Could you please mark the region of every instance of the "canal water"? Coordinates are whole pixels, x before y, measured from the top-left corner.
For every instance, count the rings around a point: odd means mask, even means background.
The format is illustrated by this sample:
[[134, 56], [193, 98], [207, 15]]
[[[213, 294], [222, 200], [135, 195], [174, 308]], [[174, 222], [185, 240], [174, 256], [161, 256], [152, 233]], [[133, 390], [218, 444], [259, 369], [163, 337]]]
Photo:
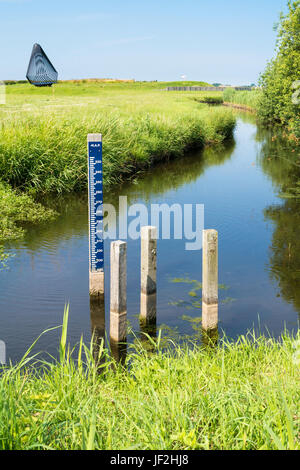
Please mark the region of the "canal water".
[[[277, 336], [286, 328], [291, 331], [297, 329], [300, 309], [300, 228], [299, 203], [279, 198], [278, 194], [292, 170], [290, 166], [291, 150], [270, 131], [258, 128], [252, 115], [239, 112], [234, 140], [219, 148], [211, 148], [156, 167], [133, 182], [104, 195], [105, 200], [117, 206], [119, 195], [127, 195], [129, 204], [144, 203], [149, 207], [153, 203], [205, 204], [205, 228], [213, 228], [219, 231], [219, 280], [220, 284], [219, 331], [233, 338], [253, 328]], [[25, 240], [8, 246], [13, 257], [9, 259], [9, 269], [0, 271], [0, 339], [6, 342], [7, 359], [18, 360], [42, 331], [61, 324], [65, 304], [70, 303], [70, 312], [68, 336], [72, 345], [76, 345], [82, 334], [84, 341], [89, 342], [91, 337], [91, 323], [102, 331], [105, 323], [109, 327], [109, 294], [105, 300], [105, 320], [90, 304], [88, 290], [88, 222], [87, 199], [84, 195], [58, 199], [54, 204], [60, 213], [59, 219], [52, 223], [29, 229]], [[157, 274], [158, 294], [157, 328], [162, 328], [164, 334], [175, 338], [197, 334], [201, 312], [201, 288], [202, 252], [185, 250], [186, 240], [158, 240], [158, 270]], [[140, 264], [140, 240], [128, 240], [128, 319], [134, 331], [138, 331]], [[56, 356], [60, 331], [56, 329], [45, 334], [38, 340], [37, 349]], [[109, 289], [109, 241], [105, 241], [105, 279], [107, 293]]]

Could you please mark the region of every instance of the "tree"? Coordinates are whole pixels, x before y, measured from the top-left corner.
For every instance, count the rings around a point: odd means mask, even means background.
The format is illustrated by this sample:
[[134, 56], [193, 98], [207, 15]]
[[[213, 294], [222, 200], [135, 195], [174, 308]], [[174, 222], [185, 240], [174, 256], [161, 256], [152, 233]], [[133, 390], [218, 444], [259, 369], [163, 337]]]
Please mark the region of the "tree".
[[296, 99], [298, 91], [296, 82], [300, 79], [300, 0], [293, 1], [289, 0], [288, 5], [288, 14], [280, 14], [280, 21], [277, 27], [278, 38], [277, 36], [276, 56], [268, 64], [265, 71], [262, 75], [260, 80], [260, 84], [263, 88], [263, 93], [259, 108], [259, 114], [262, 120], [266, 122], [279, 122], [286, 126], [300, 139], [300, 100]]

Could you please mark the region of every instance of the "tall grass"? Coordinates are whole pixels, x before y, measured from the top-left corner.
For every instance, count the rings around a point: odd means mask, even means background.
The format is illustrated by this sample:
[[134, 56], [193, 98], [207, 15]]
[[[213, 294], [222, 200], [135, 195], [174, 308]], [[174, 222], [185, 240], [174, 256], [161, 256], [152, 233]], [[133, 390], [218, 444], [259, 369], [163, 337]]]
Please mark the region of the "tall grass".
[[244, 106], [253, 110], [257, 111], [262, 95], [262, 91], [260, 90], [242, 91], [238, 91], [233, 89], [227, 88], [229, 89], [224, 90], [223, 94], [224, 102], [227, 102], [235, 104]]
[[102, 344], [98, 355], [107, 360], [98, 362], [93, 356], [93, 342], [89, 348], [81, 340], [76, 354], [67, 347], [67, 331], [68, 311], [66, 308], [60, 347], [60, 360], [38, 361], [36, 357], [30, 362], [30, 352], [26, 353], [21, 362], [4, 370], [0, 377], [0, 449], [237, 449], [300, 449], [299, 434], [299, 363], [295, 358], [295, 345], [299, 345], [291, 335], [284, 334], [280, 341], [250, 334], [240, 337], [235, 344], [225, 338], [215, 349], [189, 345], [173, 346], [168, 351], [160, 349], [160, 341], [153, 342], [154, 353], [148, 354], [139, 342], [132, 348], [124, 366], [114, 363]]
[[25, 85], [14, 85], [9, 88], [6, 107], [1, 107], [0, 118], [0, 172], [2, 179], [15, 187], [42, 192], [57, 192], [78, 191], [87, 187], [86, 134], [90, 132], [99, 132], [103, 133], [104, 169], [104, 181], [106, 185], [117, 183], [161, 160], [183, 155], [189, 149], [202, 147], [208, 143], [221, 142], [232, 134], [235, 120], [229, 110], [211, 109], [190, 99], [190, 94], [170, 93], [161, 90], [158, 84], [153, 85], [137, 83], [77, 83], [72, 84], [57, 84], [54, 95], [48, 90], [38, 90]]

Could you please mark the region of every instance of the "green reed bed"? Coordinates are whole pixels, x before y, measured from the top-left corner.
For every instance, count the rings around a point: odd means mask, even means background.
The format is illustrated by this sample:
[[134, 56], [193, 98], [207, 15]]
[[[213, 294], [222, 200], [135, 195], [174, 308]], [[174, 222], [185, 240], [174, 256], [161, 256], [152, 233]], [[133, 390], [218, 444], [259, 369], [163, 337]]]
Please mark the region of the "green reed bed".
[[66, 345], [67, 329], [66, 312], [58, 361], [37, 362], [37, 357], [30, 359], [30, 350], [20, 363], [3, 371], [0, 378], [0, 448], [7, 449], [209, 449], [300, 449], [299, 404], [299, 341], [285, 332], [280, 341], [250, 334], [241, 337], [234, 343], [226, 339], [222, 340], [216, 348], [209, 347], [205, 349], [191, 344], [160, 349], [160, 337], [152, 346], [157, 350], [149, 355], [138, 342], [130, 351], [125, 365], [113, 363], [106, 351], [100, 348], [99, 356], [106, 357], [106, 361], [101, 361], [101, 374], [93, 357], [93, 347], [87, 348], [81, 342], [72, 356]]
[[259, 106], [262, 95], [262, 91], [258, 89], [259, 90], [244, 91], [240, 91], [228, 88], [223, 93], [224, 102], [231, 103], [243, 106], [257, 112]]

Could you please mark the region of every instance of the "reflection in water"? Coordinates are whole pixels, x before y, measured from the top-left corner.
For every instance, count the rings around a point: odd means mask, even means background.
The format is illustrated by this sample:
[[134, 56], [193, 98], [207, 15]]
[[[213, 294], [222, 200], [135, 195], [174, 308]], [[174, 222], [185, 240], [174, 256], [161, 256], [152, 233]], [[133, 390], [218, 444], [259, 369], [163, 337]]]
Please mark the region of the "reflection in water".
[[91, 324], [92, 346], [92, 351], [93, 357], [96, 363], [100, 365], [106, 360], [102, 352], [105, 345], [105, 308], [104, 295], [97, 297], [90, 297], [90, 318]]
[[117, 205], [117, 199], [120, 193], [128, 195], [128, 204], [135, 203], [142, 193], [145, 202], [149, 201], [153, 196], [161, 196], [165, 193], [171, 190], [176, 190], [185, 185], [195, 182], [209, 167], [224, 164], [225, 161], [230, 159], [236, 145], [234, 140], [229, 140], [224, 144], [217, 146], [205, 148], [203, 156], [203, 150], [184, 157], [184, 164], [182, 159], [177, 159], [171, 162], [162, 163], [155, 167], [145, 174], [143, 178], [135, 181], [134, 184], [124, 183], [117, 192], [107, 194], [108, 202]]
[[152, 319], [150, 320], [152, 321], [146, 321], [140, 317], [140, 337], [141, 343], [144, 349], [150, 352], [154, 352], [156, 347], [157, 326], [156, 321], [156, 317]]
[[[280, 289], [282, 298], [288, 303], [292, 303], [300, 316], [300, 199], [287, 198], [282, 200], [282, 204], [271, 205], [264, 210], [265, 219], [273, 221], [274, 228], [270, 250], [270, 273], [271, 279], [276, 281]], [[259, 162], [264, 172], [271, 177], [277, 191], [281, 194], [287, 194], [293, 188], [300, 179], [299, 148], [282, 137], [280, 130], [269, 130], [258, 128], [257, 136], [263, 143], [259, 157]]]
[[118, 343], [112, 340], [110, 340], [110, 346], [111, 354], [114, 359], [116, 362], [121, 364], [125, 364], [127, 355], [127, 343]]
[[281, 296], [289, 303], [293, 303], [294, 307], [298, 312], [300, 319], [300, 205], [298, 201], [288, 200], [280, 206], [270, 206], [265, 211], [265, 217], [273, 222], [275, 227], [272, 238], [272, 243], [270, 247], [270, 268], [271, 278], [277, 282], [281, 292]]
[[259, 163], [264, 172], [271, 177], [274, 186], [279, 194], [287, 194], [295, 187], [300, 179], [300, 148], [293, 143], [284, 138], [281, 131], [278, 129], [267, 129], [258, 127], [256, 138], [262, 143], [260, 152], [258, 156]]
[[[105, 306], [104, 295], [97, 297], [90, 297], [90, 318], [91, 324], [92, 346], [93, 357], [95, 361], [99, 366], [105, 362], [105, 356], [102, 352], [105, 345], [106, 336], [105, 323]], [[111, 354], [115, 361], [124, 364], [126, 360], [127, 348], [127, 343], [117, 343], [111, 340], [110, 343]]]
[[215, 349], [217, 346], [219, 338], [219, 333], [218, 328], [214, 328], [216, 329], [206, 330], [202, 330], [201, 341], [202, 346], [206, 349]]

